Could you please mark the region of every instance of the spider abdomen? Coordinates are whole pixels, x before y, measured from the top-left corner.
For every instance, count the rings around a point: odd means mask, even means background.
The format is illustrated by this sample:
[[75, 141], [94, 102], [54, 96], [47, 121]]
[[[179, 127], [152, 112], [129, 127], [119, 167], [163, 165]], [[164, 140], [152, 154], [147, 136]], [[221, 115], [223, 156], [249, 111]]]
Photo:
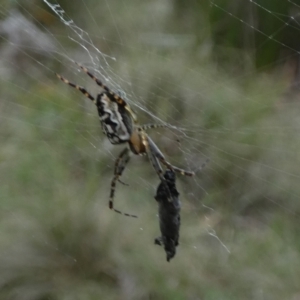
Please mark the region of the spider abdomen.
[[99, 117], [101, 124], [103, 133], [108, 137], [109, 141], [113, 144], [119, 144], [128, 142], [130, 138], [132, 130], [133, 125], [132, 124], [132, 119], [126, 109], [122, 106], [111, 100], [112, 95], [106, 92], [105, 92], [98, 95], [97, 100], [97, 106]]

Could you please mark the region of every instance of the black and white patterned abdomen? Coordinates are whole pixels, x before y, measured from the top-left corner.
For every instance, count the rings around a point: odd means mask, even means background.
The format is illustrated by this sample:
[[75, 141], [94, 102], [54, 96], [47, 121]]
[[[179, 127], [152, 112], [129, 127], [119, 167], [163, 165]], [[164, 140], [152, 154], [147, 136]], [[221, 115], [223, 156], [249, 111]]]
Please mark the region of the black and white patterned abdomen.
[[124, 106], [120, 106], [115, 102], [111, 101], [106, 93], [99, 94], [97, 101], [97, 105], [100, 121], [102, 128], [103, 133], [104, 133], [112, 144], [119, 144], [124, 143], [129, 141], [132, 131], [132, 121], [129, 115]]

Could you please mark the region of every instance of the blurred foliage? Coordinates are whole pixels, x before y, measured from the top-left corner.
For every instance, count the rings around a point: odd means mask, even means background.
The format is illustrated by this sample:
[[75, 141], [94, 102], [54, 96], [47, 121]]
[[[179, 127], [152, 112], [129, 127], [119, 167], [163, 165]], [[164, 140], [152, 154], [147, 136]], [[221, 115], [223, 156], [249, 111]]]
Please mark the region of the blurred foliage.
[[[61, 72], [69, 79], [85, 86], [94, 94], [99, 90], [86, 77], [78, 74], [70, 62], [59, 56], [60, 60], [46, 63], [21, 47], [11, 46], [23, 53], [22, 60], [27, 60], [26, 67], [18, 61], [9, 61], [7, 69], [1, 68], [0, 137], [0, 200], [0, 299], [15, 300], [124, 299], [273, 299], [299, 299], [300, 252], [298, 216], [300, 212], [299, 197], [299, 103], [284, 95], [290, 83], [290, 74], [277, 65], [283, 63], [286, 51], [282, 44], [270, 41], [248, 26], [241, 26], [240, 21], [226, 13], [230, 12], [268, 35], [275, 33], [275, 39], [292, 48], [294, 58], [299, 43], [297, 26], [283, 26], [289, 15], [296, 15], [294, 2], [269, 0], [256, 2], [275, 13], [271, 14], [248, 1], [136, 1], [74, 1], [62, 0], [60, 4], [75, 23], [89, 33], [94, 44], [104, 53], [118, 58], [110, 63], [113, 70], [111, 75], [135, 101], [163, 120], [186, 129], [182, 132], [170, 130], [152, 131], [151, 135], [171, 162], [183, 166], [200, 166], [208, 157], [210, 161], [195, 179], [177, 177], [182, 205], [182, 227], [178, 251], [171, 263], [166, 263], [163, 249], [154, 245], [153, 239], [159, 235], [156, 203], [153, 197], [159, 182], [146, 158], [133, 157], [123, 179], [130, 187], [118, 185], [116, 195], [116, 207], [140, 215], [136, 221], [110, 212], [107, 203], [114, 160], [122, 148], [111, 146], [100, 131], [98, 118], [92, 103], [56, 79], [53, 72]], [[62, 44], [69, 58], [88, 62], [85, 51], [68, 39], [70, 32], [40, 0], [3, 1], [2, 20], [11, 8], [17, 9], [48, 35], [53, 35], [56, 42]], [[142, 124], [153, 120], [135, 106]], [[268, 72], [256, 72], [263, 66], [269, 66]]]
[[[257, 1], [222, 0], [190, 1], [174, 0], [174, 20], [178, 20], [183, 20], [184, 27], [181, 26], [183, 22], [177, 22], [179, 28], [194, 32], [197, 36], [197, 47], [203, 43], [203, 37], [211, 36], [213, 54], [220, 64], [224, 64], [229, 66], [236, 62], [236, 55], [232, 55], [234, 50], [240, 49], [244, 51], [240, 55], [251, 57], [254, 66], [259, 69], [266, 67], [272, 67], [277, 63], [279, 59], [283, 62], [290, 59], [296, 52], [300, 50], [299, 33], [299, 23], [300, 1], [265, 0]], [[243, 67], [243, 63], [238, 66]], [[172, 22], [176, 25], [176, 21]], [[236, 50], [234, 54], [238, 54]]]

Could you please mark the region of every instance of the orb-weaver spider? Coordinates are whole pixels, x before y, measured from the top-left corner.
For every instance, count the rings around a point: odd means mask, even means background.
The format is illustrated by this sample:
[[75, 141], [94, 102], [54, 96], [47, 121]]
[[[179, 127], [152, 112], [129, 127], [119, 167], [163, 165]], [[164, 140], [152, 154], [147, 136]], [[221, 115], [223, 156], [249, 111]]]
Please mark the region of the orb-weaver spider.
[[[137, 216], [121, 212], [120, 210], [114, 208], [114, 196], [116, 184], [123, 172], [130, 158], [130, 154], [142, 155], [146, 154], [159, 177], [162, 182], [165, 182], [160, 162], [173, 171], [175, 171], [187, 176], [192, 176], [196, 174], [191, 171], [187, 171], [172, 165], [167, 161], [162, 153], [145, 131], [150, 128], [167, 127], [166, 125], [154, 124], [139, 125], [135, 114], [125, 100], [112, 91], [84, 67], [76, 63], [87, 75], [95, 81], [97, 85], [101, 87], [104, 91], [98, 94], [96, 99], [84, 88], [73, 83], [58, 74], [55, 75], [65, 83], [78, 90], [88, 98], [93, 101], [97, 108], [103, 132], [112, 144], [119, 144], [128, 143], [128, 145], [119, 155], [115, 163], [114, 176], [112, 180], [111, 185], [109, 204], [109, 208], [118, 213], [133, 217]], [[170, 202], [172, 197], [170, 193]], [[168, 189], [167, 183], [166, 188]]]

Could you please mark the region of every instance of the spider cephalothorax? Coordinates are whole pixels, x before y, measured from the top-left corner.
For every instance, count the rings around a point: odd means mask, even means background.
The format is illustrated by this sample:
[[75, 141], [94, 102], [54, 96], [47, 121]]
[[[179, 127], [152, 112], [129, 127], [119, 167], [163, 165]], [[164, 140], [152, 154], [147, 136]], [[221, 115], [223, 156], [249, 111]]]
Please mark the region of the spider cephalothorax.
[[[187, 176], [194, 176], [194, 172], [184, 170], [172, 165], [167, 161], [162, 153], [145, 131], [150, 128], [167, 127], [166, 125], [158, 124], [153, 124], [139, 125], [135, 114], [125, 100], [112, 91], [84, 67], [78, 64], [76, 64], [104, 90], [97, 95], [96, 99], [84, 88], [70, 82], [59, 74], [56, 74], [59, 79], [78, 90], [91, 100], [92, 100], [97, 107], [99, 117], [103, 132], [108, 138], [112, 144], [119, 144], [128, 143], [128, 147], [123, 150], [118, 157], [115, 164], [114, 176], [111, 183], [111, 189], [109, 203], [109, 208], [114, 210], [115, 212], [122, 213], [122, 212], [114, 208], [113, 203], [115, 188], [116, 184], [125, 168], [130, 158], [130, 152], [139, 155], [146, 154], [159, 177], [162, 182], [165, 182], [162, 169], [160, 163], [164, 164], [168, 168], [173, 171], [175, 171]], [[126, 215], [136, 217], [135, 215], [125, 214]], [[169, 193], [171, 202], [172, 195]]]

